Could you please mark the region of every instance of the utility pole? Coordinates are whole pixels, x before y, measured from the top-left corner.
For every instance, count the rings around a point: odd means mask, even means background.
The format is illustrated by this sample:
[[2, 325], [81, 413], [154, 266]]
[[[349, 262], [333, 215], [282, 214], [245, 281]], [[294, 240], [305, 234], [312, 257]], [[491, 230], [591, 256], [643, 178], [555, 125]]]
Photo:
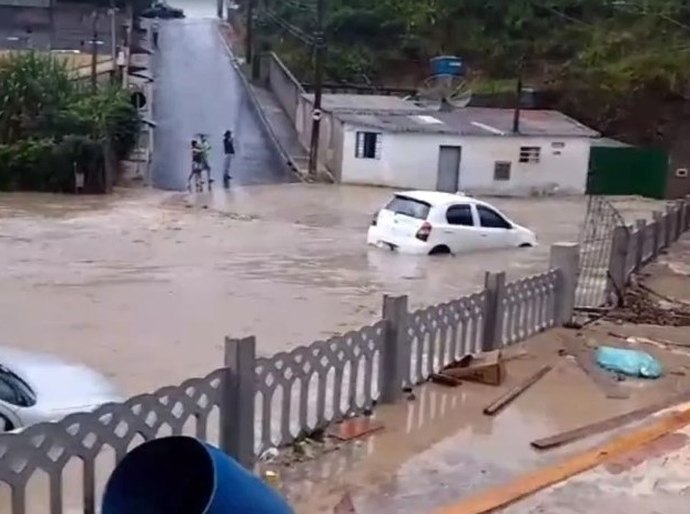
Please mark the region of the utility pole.
[[92, 29], [91, 52], [91, 87], [94, 93], [97, 91], [97, 53], [98, 31], [98, 20], [99, 14], [97, 9], [92, 12]]
[[55, 0], [50, 0], [49, 11], [50, 33], [50, 49], [54, 48], [56, 44], [55, 37]]
[[314, 102], [312, 114], [312, 128], [310, 145], [308, 175], [314, 179], [317, 175], [320, 125], [322, 114], [321, 108], [325, 50], [326, 45], [324, 32], [325, 4], [325, 0], [317, 0], [316, 8], [317, 26], [314, 36], [315, 45], [314, 52]]
[[256, 0], [246, 0], [246, 15], [247, 21], [246, 25], [245, 58], [247, 64], [252, 65], [253, 57], [253, 46], [254, 2]]
[[115, 0], [110, 0], [110, 6], [108, 10], [108, 13], [110, 17], [111, 57], [112, 61], [111, 78], [111, 82], [115, 84], [117, 77], [116, 71], [117, 51], [117, 39], [116, 16], [118, 11], [114, 3]]
[[512, 130], [514, 134], [518, 134], [520, 131], [520, 123], [521, 105], [522, 99], [523, 79], [523, 75], [524, 57], [522, 57], [518, 64], [516, 87], [515, 95], [515, 102], [513, 120], [513, 125]]

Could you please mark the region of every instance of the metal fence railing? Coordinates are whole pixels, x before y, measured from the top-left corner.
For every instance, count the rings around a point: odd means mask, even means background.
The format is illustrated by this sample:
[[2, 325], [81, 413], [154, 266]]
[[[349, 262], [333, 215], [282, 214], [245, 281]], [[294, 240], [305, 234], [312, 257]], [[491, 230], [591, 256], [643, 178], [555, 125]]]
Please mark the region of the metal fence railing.
[[[257, 357], [255, 338], [226, 339], [225, 366], [203, 378], [189, 380], [178, 386], [163, 388], [154, 393], [134, 397], [121, 404], [108, 404], [93, 412], [70, 415], [59, 422], [34, 425], [21, 432], [0, 435], [0, 481], [11, 488], [5, 511], [11, 514], [35, 512], [27, 507], [27, 500], [43, 501], [45, 513], [62, 514], [73, 504], [62, 494], [68, 479], [72, 485], [69, 495], [79, 507], [68, 511], [95, 514], [103, 481], [119, 460], [139, 442], [180, 432], [213, 442], [246, 466], [252, 466], [257, 455], [270, 447], [286, 445], [349, 416], [367, 412], [378, 403], [394, 403], [402, 397], [404, 386], [416, 385], [463, 355], [505, 347], [569, 320], [575, 308], [579, 249], [577, 244], [553, 245], [548, 272], [506, 283], [505, 273], [487, 273], [484, 290], [427, 308], [409, 311], [406, 297], [384, 297], [382, 319], [360, 329], [267, 357]], [[610, 274], [628, 277], [630, 271], [653, 259], [664, 245], [677, 239], [690, 225], [690, 203], [681, 203], [648, 225], [624, 230], [625, 239], [612, 241]], [[49, 484], [38, 492], [30, 485], [39, 474]], [[77, 470], [65, 471], [76, 458], [83, 464]], [[103, 465], [102, 453], [108, 449], [114, 457]]]

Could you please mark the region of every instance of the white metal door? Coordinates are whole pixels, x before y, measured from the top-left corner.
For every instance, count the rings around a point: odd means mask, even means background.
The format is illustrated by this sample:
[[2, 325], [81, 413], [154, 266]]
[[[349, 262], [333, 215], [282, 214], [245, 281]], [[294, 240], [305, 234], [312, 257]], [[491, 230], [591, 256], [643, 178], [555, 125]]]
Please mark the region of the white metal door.
[[439, 154], [437, 176], [437, 190], [454, 193], [458, 191], [460, 163], [461, 161], [461, 146], [439, 146]]

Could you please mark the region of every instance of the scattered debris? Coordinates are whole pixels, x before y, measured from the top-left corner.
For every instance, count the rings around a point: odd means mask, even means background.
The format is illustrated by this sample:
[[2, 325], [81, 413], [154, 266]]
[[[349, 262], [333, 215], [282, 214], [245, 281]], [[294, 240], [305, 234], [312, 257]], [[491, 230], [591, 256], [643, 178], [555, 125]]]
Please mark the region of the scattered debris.
[[644, 284], [639, 284], [639, 287], [650, 294], [659, 298], [669, 303], [682, 305], [686, 306], [690, 306], [690, 302], [664, 295], [649, 287]]
[[659, 338], [655, 340], [649, 338], [638, 336], [627, 336], [615, 333], [616, 332], [608, 332], [608, 335], [625, 341], [632, 344], [647, 344], [667, 350], [673, 353], [690, 357], [690, 353], [678, 348], [686, 348], [690, 349], [690, 342], [676, 342], [665, 339]]
[[456, 387], [461, 385], [462, 381], [452, 376], [446, 374], [442, 372], [436, 373], [431, 374], [429, 378], [432, 382], [450, 387]]
[[657, 419], [650, 425], [646, 425], [614, 438], [600, 446], [571, 456], [542, 468], [525, 474], [509, 482], [472, 495], [457, 503], [439, 511], [445, 514], [483, 514], [496, 511], [548, 487], [626, 454], [690, 424], [690, 410], [683, 410]]
[[605, 346], [600, 346], [596, 352], [596, 361], [599, 366], [609, 371], [633, 377], [637, 377], [653, 379], [660, 378], [663, 374], [663, 370], [659, 361], [647, 353], [639, 350], [628, 349]]
[[531, 354], [527, 351], [523, 349], [513, 354], [506, 355], [504, 354], [502, 355], [502, 359], [504, 363], [514, 360], [527, 359], [533, 359], [534, 355]]
[[494, 415], [510, 403], [544, 376], [552, 369], [552, 366], [546, 365], [533, 375], [529, 377], [522, 382], [494, 401], [483, 410], [484, 414], [489, 415]]
[[490, 385], [499, 385], [503, 382], [505, 375], [505, 368], [500, 349], [490, 352], [486, 352], [473, 356], [465, 356], [459, 361], [448, 366], [442, 370], [443, 374], [459, 379], [471, 380]]
[[327, 430], [327, 434], [341, 441], [348, 441], [369, 435], [384, 428], [383, 424], [375, 421], [370, 418], [355, 417], [344, 421], [336, 425], [331, 427]]
[[263, 463], [267, 463], [275, 461], [279, 455], [279, 451], [276, 447], [271, 447], [260, 454], [258, 461]]
[[279, 474], [275, 471], [271, 470], [266, 470], [263, 474], [264, 481], [276, 489], [280, 487], [280, 478]]
[[315, 453], [311, 447], [310, 440], [306, 439], [302, 439], [294, 442], [292, 446], [293, 451], [296, 456], [306, 458], [304, 459], [310, 460], [315, 457]]
[[346, 492], [345, 494], [338, 504], [333, 508], [333, 514], [355, 514], [356, 512], [350, 493]]
[[660, 402], [600, 421], [582, 426], [575, 429], [544, 438], [532, 441], [530, 444], [535, 448], [542, 450], [551, 449], [557, 447], [588, 437], [610, 431], [628, 424], [648, 417], [655, 413], [675, 405], [679, 405], [690, 401], [690, 392], [685, 392], [679, 395], [676, 395], [664, 401]]
[[635, 324], [650, 324], [666, 326], [690, 326], [690, 305], [658, 294], [642, 284], [637, 284], [626, 289], [622, 300], [622, 307], [609, 310], [605, 315], [606, 319], [621, 323], [625, 322]]

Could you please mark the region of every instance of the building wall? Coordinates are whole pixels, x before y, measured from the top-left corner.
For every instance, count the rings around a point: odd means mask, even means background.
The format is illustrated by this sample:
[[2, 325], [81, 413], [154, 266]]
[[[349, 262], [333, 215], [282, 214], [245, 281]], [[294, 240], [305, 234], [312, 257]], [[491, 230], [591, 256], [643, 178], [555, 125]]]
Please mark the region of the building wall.
[[[341, 173], [342, 163], [343, 126], [339, 119], [329, 112], [324, 111], [321, 120], [319, 132], [319, 162], [320, 166], [325, 166], [337, 182]], [[298, 139], [304, 148], [308, 149], [311, 143], [312, 123], [312, 103], [300, 97], [295, 114], [295, 126], [297, 131]]]
[[304, 90], [299, 82], [273, 52], [262, 55], [262, 59], [268, 61], [268, 83], [269, 89], [273, 92], [286, 113], [295, 124], [296, 121], [296, 114], [301, 96], [304, 92]]
[[[467, 137], [462, 140], [463, 152], [460, 176], [460, 187], [477, 193], [488, 192], [495, 194], [514, 194], [525, 195], [547, 193], [581, 194], [585, 192], [588, 168], [591, 139], [587, 138], [499, 137]], [[540, 147], [540, 163], [519, 163], [520, 148], [525, 146]], [[494, 180], [494, 165], [497, 160], [511, 162], [511, 180], [501, 181]]]
[[[465, 137], [449, 135], [399, 133], [383, 133], [380, 159], [363, 159], [355, 157], [356, 132], [374, 130], [346, 125], [343, 132], [341, 181], [345, 183], [365, 184], [418, 189], [436, 189], [439, 145], [462, 146], [459, 182], [459, 189], [479, 194], [528, 195], [550, 193], [573, 194], [584, 193], [588, 166], [590, 140], [586, 138], [564, 138], [554, 139], [531, 137], [503, 137], [499, 136]], [[520, 163], [519, 158], [521, 146], [541, 146], [540, 163]], [[494, 181], [494, 165], [496, 161], [511, 161], [511, 175], [508, 181]], [[551, 148], [553, 142], [565, 144], [562, 148]]]

